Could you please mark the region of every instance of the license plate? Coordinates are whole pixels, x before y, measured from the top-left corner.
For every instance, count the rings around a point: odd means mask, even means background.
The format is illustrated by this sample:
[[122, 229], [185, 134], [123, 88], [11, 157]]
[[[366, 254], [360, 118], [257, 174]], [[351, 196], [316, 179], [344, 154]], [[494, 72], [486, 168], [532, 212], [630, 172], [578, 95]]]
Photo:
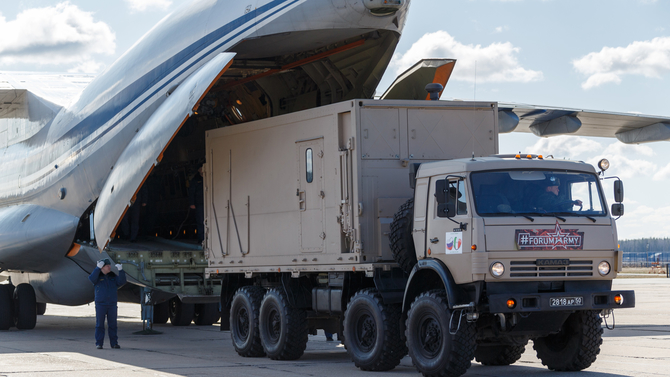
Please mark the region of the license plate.
[[556, 298], [550, 298], [550, 307], [561, 307], [582, 306], [583, 304], [583, 297], [558, 297]]

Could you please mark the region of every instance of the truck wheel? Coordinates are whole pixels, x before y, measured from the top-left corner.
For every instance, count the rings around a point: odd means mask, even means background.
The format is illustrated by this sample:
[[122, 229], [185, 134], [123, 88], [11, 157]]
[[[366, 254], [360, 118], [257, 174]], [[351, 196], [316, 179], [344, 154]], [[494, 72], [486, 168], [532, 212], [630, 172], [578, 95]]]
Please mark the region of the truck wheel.
[[277, 289], [271, 289], [267, 291], [261, 303], [259, 319], [260, 331], [260, 337], [263, 348], [268, 357], [275, 360], [296, 360], [302, 356], [306, 347], [308, 339], [308, 331], [306, 311], [292, 307], [284, 293]]
[[36, 303], [36, 314], [39, 315], [44, 315], [46, 311], [47, 305], [46, 303], [38, 303], [40, 302]]
[[196, 304], [195, 309], [194, 323], [199, 326], [210, 326], [217, 322], [220, 318], [219, 305], [218, 303], [208, 303], [204, 304]]
[[543, 337], [534, 339], [534, 347], [538, 357], [549, 369], [559, 371], [578, 371], [589, 367], [596, 359], [600, 351], [603, 331], [601, 326], [602, 320], [597, 311], [577, 311], [569, 316], [558, 333]]
[[195, 308], [195, 304], [186, 304], [181, 301], [177, 296], [169, 301], [169, 315], [170, 321], [173, 326], [188, 326], [191, 322], [193, 320]]
[[166, 324], [170, 316], [170, 305], [169, 301], [165, 301], [165, 302], [154, 305], [153, 324]]
[[489, 345], [479, 344], [476, 349], [475, 354], [475, 359], [483, 365], [494, 366], [504, 366], [513, 364], [520, 359], [525, 350], [525, 345]]
[[409, 199], [406, 203], [403, 204], [395, 215], [390, 228], [390, 246], [394, 258], [404, 272], [410, 273], [417, 261], [414, 243], [412, 236], [413, 218], [413, 199]]
[[36, 324], [37, 315], [35, 291], [30, 284], [23, 283], [17, 286], [14, 291], [14, 308], [15, 324], [18, 329], [34, 329]]
[[463, 375], [471, 365], [471, 361], [474, 357], [476, 345], [475, 339], [476, 331], [474, 323], [462, 321], [456, 334], [452, 335], [449, 330], [452, 311], [448, 307], [445, 291], [441, 290], [433, 290], [421, 294], [412, 304], [408, 314], [406, 325], [406, 336], [409, 353], [417, 370], [425, 376], [453, 377]]
[[13, 286], [9, 285], [0, 285], [0, 330], [8, 330], [14, 325], [13, 308], [13, 300], [12, 296], [14, 291]]
[[250, 286], [239, 288], [233, 297], [231, 304], [230, 317], [229, 321], [231, 337], [235, 350], [240, 356], [247, 357], [257, 357], [264, 356], [265, 354], [260, 338], [259, 331], [259, 312], [262, 299], [264, 295], [264, 290], [262, 287]]
[[355, 365], [362, 370], [371, 371], [383, 371], [390, 370], [396, 367], [407, 353], [407, 349], [401, 338], [400, 327], [401, 305], [384, 305], [380, 294], [374, 289], [365, 289], [356, 293], [347, 306], [344, 318], [344, 344]]

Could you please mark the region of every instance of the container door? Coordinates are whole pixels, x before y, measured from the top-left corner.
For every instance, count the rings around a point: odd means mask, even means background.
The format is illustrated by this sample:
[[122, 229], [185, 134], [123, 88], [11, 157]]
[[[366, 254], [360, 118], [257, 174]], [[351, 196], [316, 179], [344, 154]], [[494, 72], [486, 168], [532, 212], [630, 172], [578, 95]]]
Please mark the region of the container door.
[[297, 199], [300, 212], [300, 230], [301, 252], [322, 252], [324, 248], [324, 242], [326, 235], [324, 231], [324, 199], [325, 195], [323, 185], [323, 138], [313, 140], [300, 142], [297, 143], [299, 166], [299, 187]]

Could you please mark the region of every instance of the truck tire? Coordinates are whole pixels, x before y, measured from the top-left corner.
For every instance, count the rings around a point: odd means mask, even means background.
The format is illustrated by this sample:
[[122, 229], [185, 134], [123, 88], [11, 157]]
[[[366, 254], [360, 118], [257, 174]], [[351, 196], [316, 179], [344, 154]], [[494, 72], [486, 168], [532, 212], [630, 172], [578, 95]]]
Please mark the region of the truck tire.
[[220, 318], [219, 305], [218, 303], [208, 303], [204, 304], [195, 304], [195, 310], [194, 323], [199, 326], [210, 326], [217, 322]]
[[505, 366], [513, 364], [520, 359], [521, 355], [525, 352], [525, 345], [487, 345], [479, 344], [476, 349], [475, 354], [475, 359], [483, 365], [492, 366]]
[[14, 316], [17, 329], [34, 329], [36, 325], [37, 313], [35, 292], [33, 288], [30, 284], [22, 283], [15, 288], [13, 297], [14, 299]]
[[265, 292], [262, 287], [250, 286], [245, 286], [237, 290], [231, 302], [230, 316], [229, 320], [231, 337], [236, 352], [243, 357], [255, 357], [266, 356], [260, 339], [259, 322], [259, 313], [261, 302]]
[[291, 306], [285, 293], [277, 289], [269, 289], [265, 295], [261, 303], [259, 316], [260, 334], [261, 343], [266, 354], [270, 359], [277, 360], [295, 360], [300, 358], [305, 351], [308, 339], [308, 329], [306, 311]]
[[589, 367], [596, 359], [600, 351], [603, 331], [601, 324], [602, 320], [597, 311], [577, 311], [569, 316], [558, 333], [543, 337], [534, 339], [534, 348], [538, 357], [549, 369], [557, 371], [578, 371]]
[[432, 290], [421, 294], [414, 300], [408, 313], [406, 324], [406, 338], [410, 356], [417, 370], [425, 376], [452, 377], [459, 376], [465, 373], [470, 366], [476, 349], [476, 331], [474, 323], [462, 321], [456, 334], [452, 335], [449, 330], [451, 316], [452, 312], [447, 304], [446, 293], [442, 290]]
[[153, 324], [166, 324], [170, 316], [170, 311], [169, 300], [161, 303], [154, 305]]
[[390, 246], [394, 259], [400, 266], [402, 270], [409, 274], [417, 261], [414, 243], [412, 236], [413, 218], [413, 198], [406, 201], [395, 214], [390, 229]]
[[380, 294], [374, 289], [365, 289], [357, 292], [348, 304], [344, 318], [344, 344], [355, 365], [362, 370], [369, 371], [383, 371], [390, 370], [396, 367], [407, 353], [407, 347], [401, 339], [400, 325], [401, 309], [400, 305], [384, 305]]
[[36, 302], [36, 314], [39, 315], [44, 315], [46, 311], [47, 305], [46, 303], [42, 303], [38, 302], [37, 304]]
[[169, 302], [169, 315], [170, 321], [173, 326], [188, 326], [192, 321], [194, 316], [195, 308], [195, 304], [186, 304], [181, 301], [178, 297], [173, 297]]
[[10, 285], [0, 285], [0, 330], [8, 330], [14, 325], [13, 306], [13, 296], [14, 287]]

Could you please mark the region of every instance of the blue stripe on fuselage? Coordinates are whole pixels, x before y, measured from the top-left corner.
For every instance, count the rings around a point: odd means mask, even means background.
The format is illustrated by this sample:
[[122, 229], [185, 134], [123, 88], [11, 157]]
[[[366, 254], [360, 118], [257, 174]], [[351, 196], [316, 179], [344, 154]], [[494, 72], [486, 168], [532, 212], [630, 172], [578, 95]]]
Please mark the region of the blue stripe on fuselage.
[[232, 36], [192, 63], [155, 91], [116, 122], [103, 133], [96, 138], [97, 140], [124, 120], [158, 92], [166, 87], [182, 74], [203, 59], [210, 55], [223, 45], [265, 20], [300, 0], [275, 0], [225, 25], [202, 38], [164, 62], [122, 90], [103, 105], [64, 134], [59, 140], [74, 138], [81, 140], [105, 124], [111, 119], [126, 108], [153, 86], [162, 80], [185, 62], [234, 30], [280, 4], [285, 3], [283, 7], [257, 21], [252, 25]]

